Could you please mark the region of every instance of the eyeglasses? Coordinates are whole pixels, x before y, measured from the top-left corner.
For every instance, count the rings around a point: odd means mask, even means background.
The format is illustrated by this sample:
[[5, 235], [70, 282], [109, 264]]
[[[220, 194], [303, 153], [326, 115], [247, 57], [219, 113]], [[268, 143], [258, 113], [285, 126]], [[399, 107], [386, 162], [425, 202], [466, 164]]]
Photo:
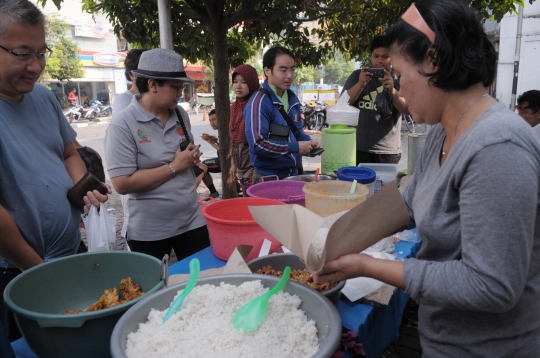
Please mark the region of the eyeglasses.
[[179, 96], [179, 95], [181, 96], [186, 88], [186, 84], [182, 85], [182, 87], [174, 86], [169, 84], [169, 87], [176, 91], [176, 95]]
[[280, 68], [276, 70], [281, 74], [285, 76], [285, 75], [290, 72], [294, 77], [297, 74], [298, 70], [297, 68], [294, 67], [290, 68]]
[[47, 52], [35, 53], [36, 54], [20, 53], [14, 52], [0, 45], [0, 49], [1, 48], [7, 51], [16, 57], [19, 61], [24, 62], [29, 62], [33, 61], [34, 58], [37, 58], [39, 62], [41, 60], [50, 58], [52, 51], [47, 47]]

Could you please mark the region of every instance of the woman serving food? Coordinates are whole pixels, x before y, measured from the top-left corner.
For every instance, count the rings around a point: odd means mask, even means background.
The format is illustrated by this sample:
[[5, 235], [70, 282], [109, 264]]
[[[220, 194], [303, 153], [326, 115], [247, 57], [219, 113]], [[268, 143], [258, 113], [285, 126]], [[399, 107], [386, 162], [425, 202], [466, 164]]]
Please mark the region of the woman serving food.
[[408, 259], [403, 262], [378, 260], [362, 254], [350, 254], [328, 263], [315, 277], [317, 282], [336, 281], [359, 276], [371, 277], [401, 288], [419, 304], [419, 332], [423, 354], [428, 357], [461, 357], [472, 356], [495, 357], [521, 357], [536, 356], [540, 350], [540, 218], [539, 201], [540, 147], [529, 125], [486, 93], [486, 89], [493, 81], [496, 69], [496, 53], [474, 12], [463, 1], [425, 0], [413, 4], [388, 34], [393, 68], [400, 79], [400, 94], [406, 99], [415, 121], [433, 125], [415, 169], [414, 178], [401, 194], [410, 213], [410, 226], [416, 226], [424, 244], [415, 259]]
[[128, 207], [130, 215], [127, 231], [127, 241], [131, 250], [148, 254], [160, 259], [173, 248], [179, 260], [210, 246], [206, 222], [197, 203], [196, 182], [193, 166], [199, 163], [201, 154], [197, 145], [193, 144], [190, 121], [186, 112], [177, 106], [186, 81], [194, 81], [187, 77], [183, 67], [181, 56], [169, 50], [155, 49], [142, 53], [137, 70], [133, 71], [139, 93], [125, 110], [115, 113], [105, 135], [105, 149], [107, 168], [113, 185], [118, 193], [129, 195]]

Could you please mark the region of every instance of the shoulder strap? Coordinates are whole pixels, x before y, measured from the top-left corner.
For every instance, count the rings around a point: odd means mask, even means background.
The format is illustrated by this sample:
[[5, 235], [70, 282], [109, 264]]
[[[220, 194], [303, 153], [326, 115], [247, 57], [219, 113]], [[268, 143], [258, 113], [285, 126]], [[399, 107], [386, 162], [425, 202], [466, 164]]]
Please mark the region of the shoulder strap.
[[[294, 130], [294, 126], [290, 118], [283, 108], [285, 107], [281, 104], [272, 103], [275, 105], [287, 123], [291, 130]], [[271, 95], [267, 89], [263, 87], [262, 87], [258, 90], [268, 96], [273, 103], [272, 99]]]
[[175, 108], [175, 112], [177, 116], [177, 124], [179, 124], [183, 130], [187, 139], [190, 141], [191, 141], [191, 139], [188, 132], [183, 120], [183, 118], [178, 108]]

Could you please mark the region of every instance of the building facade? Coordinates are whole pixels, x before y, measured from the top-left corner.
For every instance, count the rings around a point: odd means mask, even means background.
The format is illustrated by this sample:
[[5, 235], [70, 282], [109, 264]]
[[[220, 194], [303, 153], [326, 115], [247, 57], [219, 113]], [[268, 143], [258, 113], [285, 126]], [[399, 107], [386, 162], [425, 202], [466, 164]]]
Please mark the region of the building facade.
[[[516, 92], [517, 96], [526, 91], [535, 89], [540, 91], [540, 2], [536, 2], [532, 4], [525, 0], [524, 5], [523, 19], [521, 29], [522, 33], [519, 59], [519, 68], [517, 80], [517, 88]], [[518, 14], [506, 14], [500, 23], [499, 30], [499, 58], [497, 75], [496, 94], [496, 98], [508, 106], [511, 105], [512, 90], [514, 78], [514, 64], [516, 52], [516, 47], [518, 27]]]
[[[60, 10], [49, 0], [44, 8], [37, 4], [37, 0], [29, 0], [35, 3], [46, 15], [53, 14], [58, 14], [61, 20], [71, 26], [65, 35], [78, 44], [80, 50], [77, 55], [84, 67], [84, 78], [72, 78], [69, 82], [60, 82], [54, 79], [47, 78], [43, 81], [49, 86], [60, 102], [67, 105], [67, 95], [72, 88], [76, 88], [77, 101], [81, 104], [89, 103], [93, 98], [105, 103], [113, 103], [116, 96], [129, 88], [130, 84], [125, 77], [124, 62], [130, 47], [126, 40], [115, 35], [112, 26], [104, 14], [98, 14], [93, 16], [82, 11], [82, 0], [64, 0]], [[182, 100], [189, 101], [196, 92], [211, 92], [212, 88], [203, 64], [199, 63], [194, 64], [184, 63], [187, 76], [195, 80], [195, 84], [188, 84]]]

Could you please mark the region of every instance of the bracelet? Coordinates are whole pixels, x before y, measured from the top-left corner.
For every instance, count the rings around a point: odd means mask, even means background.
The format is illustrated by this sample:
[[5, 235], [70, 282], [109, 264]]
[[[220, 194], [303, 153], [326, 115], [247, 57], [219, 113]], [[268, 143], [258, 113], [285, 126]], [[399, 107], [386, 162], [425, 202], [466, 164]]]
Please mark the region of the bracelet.
[[172, 177], [175, 177], [176, 176], [176, 172], [174, 168], [172, 167], [170, 163], [168, 163], [168, 165], [172, 175]]

